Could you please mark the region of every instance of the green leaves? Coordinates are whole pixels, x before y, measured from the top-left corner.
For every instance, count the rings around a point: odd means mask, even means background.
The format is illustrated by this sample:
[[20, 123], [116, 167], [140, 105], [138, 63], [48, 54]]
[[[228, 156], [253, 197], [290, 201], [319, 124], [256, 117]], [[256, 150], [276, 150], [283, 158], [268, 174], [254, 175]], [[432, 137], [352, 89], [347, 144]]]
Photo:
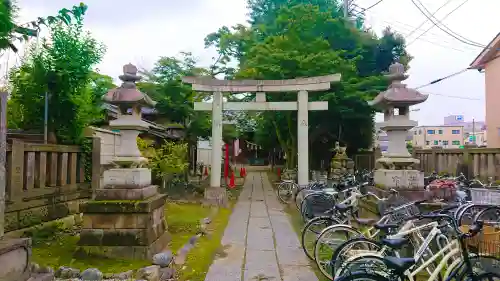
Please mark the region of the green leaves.
[[[13, 70], [10, 75], [10, 82], [12, 86], [11, 102], [16, 110], [11, 115], [17, 114], [17, 125], [24, 129], [43, 130], [44, 93], [49, 92], [49, 131], [55, 132], [59, 142], [69, 144], [80, 143], [83, 139], [83, 131], [87, 126], [101, 117], [101, 110], [96, 96], [101, 96], [112, 84], [112, 80], [94, 73], [92, 68], [100, 62], [105, 50], [104, 46], [98, 42], [82, 29], [81, 15], [77, 14], [80, 18], [73, 22], [68, 17], [73, 11], [64, 9], [59, 12], [58, 18], [48, 17], [46, 21], [50, 31], [50, 37], [43, 39], [42, 47], [38, 49], [32, 47], [26, 59], [20, 67]], [[73, 9], [81, 12], [86, 10], [86, 6], [81, 5]], [[60, 25], [53, 22], [59, 20], [67, 24]]]
[[[328, 157], [328, 153], [324, 153], [336, 140], [346, 144], [351, 151], [371, 145], [374, 111], [366, 102], [374, 97], [381, 91], [385, 90], [388, 84], [383, 74], [394, 61], [408, 62], [411, 58], [405, 51], [403, 38], [387, 28], [380, 38], [362, 27], [345, 21], [342, 17], [341, 1], [321, 0], [247, 0], [250, 11], [250, 26], [223, 27], [206, 37], [206, 46], [217, 48], [219, 55], [228, 59], [219, 61], [221, 70], [227, 61], [236, 60], [239, 64], [236, 72], [228, 77], [254, 79], [290, 79], [300, 77], [310, 77], [338, 73], [342, 75], [341, 82], [333, 84], [329, 91], [310, 94], [310, 100], [328, 101], [329, 111], [309, 112], [309, 119], [311, 154], [313, 158]], [[256, 142], [267, 148], [272, 148], [278, 143], [290, 156], [292, 163], [295, 155], [297, 118], [295, 112], [264, 112], [257, 117]], [[267, 94], [268, 101], [296, 101], [297, 93]]]
[[178, 123], [184, 125], [187, 131], [187, 138], [196, 141], [198, 137], [207, 137], [210, 133], [210, 120], [209, 115], [205, 112], [195, 112], [192, 104], [196, 101], [202, 101], [208, 96], [205, 94], [195, 93], [190, 85], [182, 83], [181, 78], [184, 76], [209, 75], [209, 70], [197, 67], [196, 62], [191, 53], [181, 53], [179, 57], [161, 57], [156, 63], [154, 67], [151, 71], [142, 71], [145, 78], [145, 82], [138, 83], [139, 89], [147, 94], [157, 102], [156, 109], [159, 114], [159, 119], [167, 123]]
[[187, 143], [177, 143], [170, 141], [165, 141], [159, 148], [155, 148], [151, 142], [138, 138], [138, 145], [143, 155], [149, 159], [149, 166], [156, 174], [162, 178], [165, 178], [169, 176], [182, 174], [190, 164], [185, 160], [187, 159], [188, 147]]

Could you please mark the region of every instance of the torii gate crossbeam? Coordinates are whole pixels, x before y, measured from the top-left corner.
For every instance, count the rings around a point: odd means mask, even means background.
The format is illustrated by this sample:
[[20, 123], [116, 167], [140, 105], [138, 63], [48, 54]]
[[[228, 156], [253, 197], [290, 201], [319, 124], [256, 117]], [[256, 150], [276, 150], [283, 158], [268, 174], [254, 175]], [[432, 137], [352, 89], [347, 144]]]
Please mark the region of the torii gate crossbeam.
[[[246, 111], [289, 110], [298, 110], [298, 183], [300, 186], [307, 185], [309, 181], [308, 176], [309, 159], [308, 148], [308, 111], [313, 110], [328, 110], [328, 102], [308, 102], [308, 92], [329, 90], [332, 82], [336, 82], [340, 81], [340, 74], [333, 74], [331, 75], [314, 77], [283, 80], [223, 80], [201, 77], [183, 77], [182, 82], [192, 85], [193, 90], [205, 92], [213, 92], [213, 99], [212, 103], [194, 102], [194, 109], [198, 111], [212, 111], [212, 169], [210, 181], [211, 187], [220, 187], [220, 179], [222, 159], [222, 110]], [[298, 95], [297, 102], [266, 102], [266, 92], [290, 92], [298, 91]], [[251, 92], [256, 92], [256, 102], [223, 102], [222, 92], [238, 93]]]

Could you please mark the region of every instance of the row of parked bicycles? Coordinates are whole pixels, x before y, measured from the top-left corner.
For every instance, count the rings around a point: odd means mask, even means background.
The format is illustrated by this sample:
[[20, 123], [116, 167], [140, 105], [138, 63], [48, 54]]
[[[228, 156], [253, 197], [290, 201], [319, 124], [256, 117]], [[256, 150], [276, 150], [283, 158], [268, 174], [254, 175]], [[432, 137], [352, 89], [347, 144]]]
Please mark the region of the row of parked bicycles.
[[[314, 181], [304, 187], [299, 187], [293, 179], [283, 180], [278, 186], [278, 196], [283, 202], [295, 204], [305, 223], [301, 236], [301, 243], [306, 256], [315, 262], [322, 274], [330, 280], [346, 281], [357, 280], [428, 280], [500, 280], [500, 206], [495, 204], [475, 204], [470, 201], [469, 187], [481, 182], [466, 179], [464, 175], [456, 177], [444, 177], [433, 174], [426, 178], [426, 185], [429, 186], [437, 181], [453, 183], [456, 194], [455, 202], [444, 203], [431, 199], [407, 202], [396, 190], [391, 190], [383, 197], [367, 190], [367, 186], [373, 186], [372, 172], [361, 171], [354, 174], [347, 174], [335, 183], [328, 183], [323, 180]], [[361, 218], [359, 205], [362, 199], [368, 199], [376, 204], [380, 218]]]

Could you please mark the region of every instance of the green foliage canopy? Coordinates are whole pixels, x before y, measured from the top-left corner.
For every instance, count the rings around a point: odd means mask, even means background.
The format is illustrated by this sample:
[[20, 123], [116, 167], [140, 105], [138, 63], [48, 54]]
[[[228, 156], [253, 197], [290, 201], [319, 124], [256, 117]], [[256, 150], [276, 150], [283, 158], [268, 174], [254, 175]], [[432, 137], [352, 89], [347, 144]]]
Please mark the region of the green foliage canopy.
[[[380, 37], [343, 19], [338, 1], [318, 1], [248, 0], [251, 20], [249, 27], [239, 25], [232, 28], [224, 27], [206, 37], [206, 45], [216, 47], [222, 58], [221, 63], [237, 60], [239, 64], [237, 69], [229, 73], [228, 77], [256, 79], [287, 79], [340, 73], [342, 78], [340, 83], [333, 84], [330, 91], [310, 94], [310, 101], [319, 100], [328, 102], [329, 111], [311, 112], [309, 118], [311, 157], [318, 159], [329, 155], [328, 151], [337, 140], [346, 145], [351, 152], [371, 145], [372, 137], [374, 110], [365, 103], [386, 88], [388, 84], [383, 75], [391, 63], [399, 61], [406, 65], [410, 59], [404, 48], [404, 39], [387, 28]], [[259, 115], [255, 141], [264, 147], [270, 148], [279, 146], [287, 152], [287, 160], [292, 167], [296, 165], [297, 145], [296, 137], [297, 123], [296, 112], [265, 112]], [[266, 95], [269, 101], [296, 101], [296, 93]]]
[[32, 46], [27, 56], [19, 67], [12, 70], [9, 78], [12, 89], [11, 98], [9, 102], [9, 126], [30, 130], [43, 130], [44, 100], [45, 92], [49, 93], [49, 131], [54, 132], [57, 137], [58, 142], [68, 144], [80, 143], [83, 139], [83, 131], [90, 124], [100, 118], [100, 109], [97, 105], [96, 91], [101, 91], [101, 89], [93, 88], [91, 84], [94, 66], [100, 62], [105, 51], [104, 46], [98, 42], [89, 34], [83, 30], [83, 18], [80, 14], [74, 21], [66, 20], [65, 25], [58, 22], [48, 23], [50, 34], [50, 38], [44, 38], [40, 48]]

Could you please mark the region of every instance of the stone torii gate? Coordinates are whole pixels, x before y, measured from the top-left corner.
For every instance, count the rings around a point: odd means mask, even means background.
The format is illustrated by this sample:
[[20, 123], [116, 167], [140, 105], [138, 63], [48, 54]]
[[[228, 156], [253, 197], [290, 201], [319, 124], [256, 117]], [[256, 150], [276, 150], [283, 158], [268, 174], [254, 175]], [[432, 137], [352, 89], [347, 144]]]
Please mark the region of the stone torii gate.
[[[222, 80], [204, 77], [183, 77], [182, 82], [192, 85], [193, 90], [205, 92], [213, 92], [213, 103], [197, 102], [194, 103], [194, 109], [198, 111], [212, 111], [212, 156], [211, 165], [212, 169], [210, 181], [211, 187], [220, 187], [221, 177], [222, 152], [221, 148], [223, 144], [222, 137], [222, 110], [247, 111], [259, 111], [298, 110], [298, 184], [302, 186], [308, 184], [308, 162], [309, 158], [308, 149], [308, 111], [313, 110], [328, 110], [328, 102], [308, 102], [308, 92], [329, 90], [332, 82], [340, 82], [341, 74], [334, 74], [324, 76], [283, 80]], [[294, 92], [298, 90], [298, 95], [297, 102], [266, 102], [266, 92]], [[241, 93], [256, 92], [256, 102], [223, 102], [223, 92], [236, 93]]]

